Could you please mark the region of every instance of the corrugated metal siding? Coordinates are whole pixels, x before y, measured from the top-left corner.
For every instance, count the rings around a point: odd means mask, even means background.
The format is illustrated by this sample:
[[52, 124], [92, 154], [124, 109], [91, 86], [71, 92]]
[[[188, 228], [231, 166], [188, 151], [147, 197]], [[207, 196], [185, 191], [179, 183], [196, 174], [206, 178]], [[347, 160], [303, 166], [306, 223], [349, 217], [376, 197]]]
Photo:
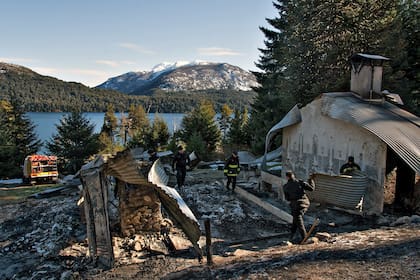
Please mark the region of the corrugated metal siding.
[[387, 102], [379, 103], [366, 102], [350, 93], [328, 93], [323, 95], [322, 113], [332, 118], [352, 123], [362, 127], [379, 137], [383, 141], [403, 159], [415, 172], [420, 173], [420, 128], [418, 125], [420, 122], [420, 118], [405, 111]]
[[330, 176], [321, 174], [317, 174], [315, 179], [316, 189], [312, 192], [308, 192], [308, 196], [313, 200], [318, 202], [331, 204], [343, 207], [349, 209], [355, 209], [365, 194], [366, 188], [369, 183], [367, 176]]
[[202, 254], [198, 244], [201, 233], [200, 227], [198, 222], [194, 215], [179, 194], [175, 189], [167, 186], [169, 177], [157, 160], [152, 166], [146, 162], [140, 161], [135, 159], [135, 154], [129, 150], [119, 153], [114, 156], [99, 156], [94, 160], [83, 166], [80, 172], [81, 177], [85, 178], [90, 175], [102, 171], [107, 175], [115, 177], [127, 183], [145, 186], [149, 186], [155, 188], [159, 195], [164, 206], [175, 220], [179, 223], [186, 234], [199, 254]]

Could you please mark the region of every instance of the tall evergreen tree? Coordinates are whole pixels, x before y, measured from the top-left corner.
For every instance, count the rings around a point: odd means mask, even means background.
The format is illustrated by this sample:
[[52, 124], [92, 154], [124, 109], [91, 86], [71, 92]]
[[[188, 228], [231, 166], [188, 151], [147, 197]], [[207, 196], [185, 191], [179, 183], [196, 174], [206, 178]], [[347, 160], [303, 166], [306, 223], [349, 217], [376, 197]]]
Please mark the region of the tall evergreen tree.
[[14, 176], [20, 176], [22, 173], [21, 166], [26, 156], [38, 152], [38, 151], [42, 145], [35, 132], [35, 126], [25, 114], [22, 107], [14, 100], [10, 101], [0, 101], [0, 115], [1, 119], [0, 124], [1, 131], [0, 144], [1, 153], [5, 163], [9, 164], [7, 177]]
[[419, 23], [419, 2], [415, 0], [401, 0], [398, 6], [396, 19], [393, 24], [388, 30], [389, 36], [387, 36], [385, 46], [392, 46], [399, 51], [386, 54], [391, 58], [390, 65], [384, 75], [384, 88], [400, 95], [405, 104], [405, 108], [420, 117], [420, 50], [418, 46], [420, 40]]
[[146, 112], [142, 105], [134, 106], [134, 104], [130, 105], [128, 117], [130, 122], [129, 135], [131, 138], [128, 144], [130, 147], [143, 146], [143, 147], [147, 146], [147, 138], [151, 130], [150, 122]]
[[287, 79], [286, 73], [288, 57], [287, 58], [288, 44], [287, 39], [288, 17], [288, 12], [289, 1], [277, 1], [273, 2], [274, 7], [278, 10], [278, 16], [272, 19], [267, 19], [267, 22], [271, 25], [272, 29], [260, 27], [265, 37], [265, 48], [259, 49], [261, 53], [259, 60], [256, 65], [262, 72], [254, 72], [260, 87], [253, 89], [258, 93], [251, 107], [251, 115], [249, 125], [249, 131], [252, 131], [251, 140], [251, 144], [252, 150], [256, 153], [262, 153], [264, 150], [264, 142], [265, 136], [269, 129], [283, 117], [296, 102], [293, 95], [289, 92], [285, 90]]
[[242, 113], [239, 109], [236, 109], [230, 125], [230, 130], [228, 134], [229, 143], [236, 145], [244, 145], [248, 144], [249, 139], [247, 139], [248, 135], [248, 112], [246, 108]]
[[13, 140], [10, 129], [9, 118], [10, 114], [13, 109], [11, 105], [8, 101], [0, 100], [0, 156], [0, 178], [12, 178], [17, 177], [21, 175], [21, 171], [18, 167], [19, 162], [15, 161], [15, 155], [17, 152], [17, 148]]
[[194, 134], [200, 136], [203, 140], [205, 144], [207, 154], [211, 154], [216, 148], [217, 143], [220, 141], [221, 136], [220, 131], [217, 124], [215, 120], [215, 116], [216, 114], [214, 110], [213, 105], [210, 101], [205, 100], [201, 102], [200, 106], [192, 111], [183, 118], [181, 125], [182, 129], [181, 134], [182, 140], [187, 143]]
[[69, 172], [72, 174], [76, 173], [89, 158], [98, 152], [99, 148], [98, 135], [94, 133], [94, 125], [86, 118], [85, 118], [81, 112], [73, 112], [61, 118], [60, 124], [56, 125], [57, 133], [52, 136], [51, 140], [47, 142], [47, 149], [53, 154], [58, 156], [60, 164], [64, 171]]
[[220, 129], [222, 136], [222, 140], [225, 141], [229, 130], [231, 120], [233, 111], [227, 104], [224, 104], [222, 107], [220, 116], [218, 119]]
[[147, 148], [156, 148], [167, 144], [168, 141], [170, 136], [168, 127], [166, 123], [163, 118], [156, 114], [154, 118], [152, 126], [150, 131], [147, 137], [149, 139], [147, 144]]
[[349, 90], [349, 66], [348, 57], [357, 52], [376, 53], [391, 57], [392, 53], [398, 53], [398, 44], [385, 44], [391, 38], [389, 32], [394, 25], [397, 13], [397, 6], [398, 0], [386, 0], [382, 1], [368, 0], [362, 0], [350, 1], [346, 0], [328, 1], [299, 0], [295, 1], [287, 0], [283, 1], [277, 0], [273, 5], [278, 11], [278, 17], [267, 20], [272, 29], [260, 28], [266, 38], [257, 67], [263, 72], [256, 72], [257, 79], [261, 86], [255, 90], [258, 94], [252, 107], [250, 125], [250, 130], [255, 132], [252, 141], [254, 151], [263, 152], [264, 138], [270, 127], [280, 120], [290, 109], [294, 104], [299, 103], [305, 105], [322, 92]]
[[114, 153], [120, 149], [119, 144], [116, 138], [118, 131], [118, 119], [115, 115], [114, 106], [108, 103], [107, 110], [104, 115], [104, 120], [102, 128], [99, 137], [100, 149], [101, 153]]

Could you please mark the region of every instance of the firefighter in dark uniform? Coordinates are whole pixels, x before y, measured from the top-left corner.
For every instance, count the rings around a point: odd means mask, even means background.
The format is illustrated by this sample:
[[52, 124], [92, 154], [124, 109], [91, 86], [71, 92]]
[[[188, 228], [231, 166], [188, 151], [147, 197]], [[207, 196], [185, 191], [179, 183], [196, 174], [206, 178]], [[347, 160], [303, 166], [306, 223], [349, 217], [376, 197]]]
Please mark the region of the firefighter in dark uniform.
[[360, 171], [361, 170], [360, 166], [356, 163], [354, 161], [354, 157], [349, 155], [347, 163], [341, 166], [340, 170], [340, 174], [342, 174], [351, 175], [353, 171], [358, 170]]
[[224, 170], [224, 175], [227, 176], [227, 182], [226, 187], [229, 191], [230, 189], [229, 187], [231, 183], [232, 185], [232, 192], [233, 194], [236, 186], [236, 178], [240, 171], [239, 159], [237, 151], [233, 151], [231, 156], [229, 157], [225, 163]]
[[293, 221], [291, 231], [291, 235], [290, 240], [292, 241], [297, 229], [299, 231], [301, 238], [299, 241], [299, 243], [305, 238], [306, 234], [306, 230], [304, 224], [303, 217], [308, 208], [309, 208], [310, 202], [306, 194], [305, 195], [305, 190], [309, 191], [313, 191], [315, 188], [315, 184], [313, 180], [313, 175], [311, 175], [307, 183], [301, 180], [297, 180], [293, 172], [291, 171], [287, 171], [286, 174], [287, 183], [283, 187], [283, 189], [286, 200], [290, 202], [291, 214], [293, 217]]
[[184, 186], [186, 174], [186, 166], [190, 164], [190, 160], [188, 156], [182, 146], [178, 146], [178, 151], [173, 160], [172, 164], [172, 168], [174, 171], [176, 167], [176, 171], [177, 185], [179, 189], [183, 186]]

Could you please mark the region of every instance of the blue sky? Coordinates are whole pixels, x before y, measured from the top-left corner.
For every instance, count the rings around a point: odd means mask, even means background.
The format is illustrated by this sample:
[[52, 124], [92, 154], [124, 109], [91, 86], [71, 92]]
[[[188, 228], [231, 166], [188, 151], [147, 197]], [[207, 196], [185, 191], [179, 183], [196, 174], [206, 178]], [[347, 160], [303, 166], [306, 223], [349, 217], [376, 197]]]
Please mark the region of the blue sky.
[[265, 18], [275, 18], [276, 12], [271, 0], [121, 0], [8, 0], [1, 0], [1, 10], [0, 61], [18, 64], [28, 67], [41, 74], [55, 77], [67, 81], [77, 81], [89, 86], [95, 86], [103, 82], [108, 78], [132, 71], [150, 70], [154, 66], [163, 62], [190, 61], [199, 60], [214, 62], [224, 62], [239, 66], [247, 70], [256, 70], [254, 63], [258, 60], [260, 53], [257, 49], [264, 46], [264, 37], [258, 26], [269, 26]]

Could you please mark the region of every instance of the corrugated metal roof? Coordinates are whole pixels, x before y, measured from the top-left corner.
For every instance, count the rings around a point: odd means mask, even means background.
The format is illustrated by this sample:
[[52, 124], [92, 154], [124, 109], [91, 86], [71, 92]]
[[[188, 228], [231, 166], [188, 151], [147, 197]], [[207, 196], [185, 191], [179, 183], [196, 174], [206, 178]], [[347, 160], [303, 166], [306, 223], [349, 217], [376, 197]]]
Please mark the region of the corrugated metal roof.
[[103, 172], [107, 175], [115, 177], [125, 182], [132, 184], [152, 187], [156, 189], [161, 199], [162, 204], [180, 225], [192, 243], [197, 252], [201, 255], [201, 250], [198, 243], [201, 233], [199, 223], [192, 212], [175, 189], [167, 186], [169, 178], [157, 160], [152, 166], [147, 162], [136, 160], [136, 158], [142, 158], [142, 150], [127, 150], [113, 155], [100, 155], [94, 160], [83, 166], [79, 173], [81, 177], [87, 177], [98, 172]]
[[196, 218], [190, 209], [182, 198], [176, 190], [166, 185], [169, 178], [165, 171], [159, 163], [161, 161], [157, 160], [153, 165], [148, 175], [148, 179], [155, 187], [158, 192], [160, 198], [164, 207], [169, 213], [179, 224], [199, 254], [201, 255], [201, 250], [199, 247], [198, 241], [201, 235], [200, 226]]
[[380, 102], [369, 102], [357, 97], [351, 93], [326, 93], [322, 95], [322, 104], [321, 113], [335, 119], [345, 121], [364, 128], [377, 136], [399, 155], [403, 161], [407, 163], [415, 172], [420, 173], [420, 118], [386, 101]]
[[376, 60], [390, 60], [389, 58], [378, 55], [367, 54], [361, 53], [356, 53], [358, 54], [354, 54], [351, 58], [352, 59], [360, 57], [360, 58], [364, 58]]
[[266, 137], [266, 144], [265, 142], [266, 152], [267, 152], [268, 147], [269, 149], [270, 142], [273, 136], [277, 134], [282, 128], [301, 122], [302, 119], [299, 107], [296, 104], [286, 115], [280, 122], [273, 126], [267, 134]]
[[369, 183], [369, 179], [360, 173], [358, 176], [332, 176], [321, 174], [316, 174], [315, 180], [316, 186], [315, 190], [312, 192], [308, 192], [308, 196], [312, 199], [319, 202], [327, 203], [343, 207], [349, 209], [355, 209], [358, 205], [365, 194], [366, 188]]

